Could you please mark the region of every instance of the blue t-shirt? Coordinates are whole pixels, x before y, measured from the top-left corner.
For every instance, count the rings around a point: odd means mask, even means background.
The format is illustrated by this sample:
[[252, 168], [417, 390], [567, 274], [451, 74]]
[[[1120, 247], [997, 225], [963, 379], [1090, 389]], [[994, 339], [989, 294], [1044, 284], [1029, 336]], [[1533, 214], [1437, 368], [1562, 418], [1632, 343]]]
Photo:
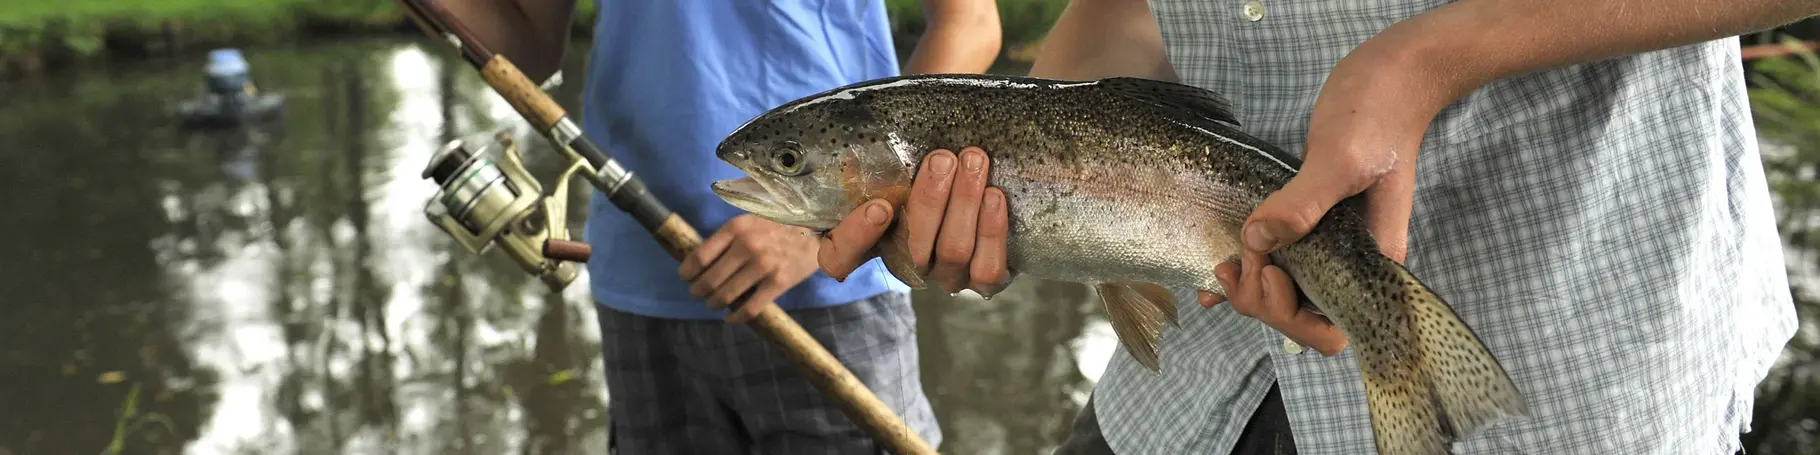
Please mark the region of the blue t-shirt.
[[[597, 0], [598, 17], [586, 77], [581, 122], [584, 134], [647, 183], [652, 191], [707, 238], [729, 219], [744, 212], [724, 202], [710, 191], [711, 182], [744, 174], [713, 156], [716, 145], [737, 127], [765, 111], [795, 99], [851, 83], [896, 75], [899, 71], [883, 0], [689, 0], [637, 1]], [[683, 319], [720, 319], [726, 312], [710, 312], [702, 300], [693, 298], [677, 273], [678, 265], [637, 222], [616, 208], [596, 189], [592, 199], [584, 238], [595, 250], [587, 266], [592, 294], [601, 305], [639, 315]], [[874, 259], [851, 274], [844, 284], [819, 271], [776, 301], [783, 309], [795, 309], [841, 305], [890, 291], [908, 290]]]

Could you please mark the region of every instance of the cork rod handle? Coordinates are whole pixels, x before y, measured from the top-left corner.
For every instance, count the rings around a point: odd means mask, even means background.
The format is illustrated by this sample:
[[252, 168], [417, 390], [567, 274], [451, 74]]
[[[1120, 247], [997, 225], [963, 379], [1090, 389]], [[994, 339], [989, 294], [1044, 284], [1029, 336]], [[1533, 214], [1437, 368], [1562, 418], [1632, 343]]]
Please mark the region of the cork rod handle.
[[495, 55], [480, 70], [482, 78], [491, 86], [523, 117], [531, 122], [537, 131], [546, 131], [553, 127], [566, 116], [566, 111], [520, 71], [517, 67], [500, 55]]

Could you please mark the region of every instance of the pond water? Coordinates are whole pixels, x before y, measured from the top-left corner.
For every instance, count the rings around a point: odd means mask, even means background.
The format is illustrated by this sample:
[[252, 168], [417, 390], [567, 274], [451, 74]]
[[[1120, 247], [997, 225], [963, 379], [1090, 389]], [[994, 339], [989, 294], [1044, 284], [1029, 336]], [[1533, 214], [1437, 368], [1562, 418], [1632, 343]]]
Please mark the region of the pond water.
[[[259, 87], [288, 95], [284, 121], [267, 127], [215, 133], [181, 131], [165, 112], [170, 104], [199, 90], [200, 54], [177, 61], [125, 63], [0, 86], [0, 191], [8, 201], [0, 248], [0, 314], [10, 323], [0, 335], [0, 454], [103, 453], [112, 446], [124, 453], [604, 453], [604, 412], [611, 399], [600, 378], [598, 334], [584, 276], [555, 296], [497, 252], [471, 256], [423, 218], [422, 207], [435, 188], [418, 176], [428, 156], [449, 139], [507, 129], [517, 133], [531, 167], [547, 177], [556, 169], [548, 149], [506, 104], [445, 49], [414, 40], [364, 40], [245, 50]], [[944, 454], [1040, 454], [1060, 439], [1116, 345], [1099, 309], [1082, 286], [1025, 281], [993, 301], [925, 294], [916, 296], [925, 385], [945, 432]], [[578, 112], [583, 52], [574, 51], [556, 99]], [[585, 192], [571, 194], [571, 220], [585, 217]]]

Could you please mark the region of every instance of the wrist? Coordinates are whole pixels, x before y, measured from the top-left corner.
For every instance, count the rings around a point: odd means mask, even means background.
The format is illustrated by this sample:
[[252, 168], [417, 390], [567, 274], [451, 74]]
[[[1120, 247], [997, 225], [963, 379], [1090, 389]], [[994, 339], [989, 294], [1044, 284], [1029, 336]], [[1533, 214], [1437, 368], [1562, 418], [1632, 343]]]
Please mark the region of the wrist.
[[[1337, 150], [1364, 148], [1351, 152], [1371, 154], [1366, 150], [1402, 149], [1411, 142], [1419, 142], [1436, 114], [1458, 96], [1453, 82], [1432, 64], [1420, 50], [1401, 46], [1391, 41], [1369, 41], [1351, 52], [1337, 63], [1324, 83], [1315, 103], [1309, 126], [1308, 147]], [[1370, 160], [1359, 163], [1375, 170], [1392, 164]]]
[[1331, 177], [1347, 179], [1355, 193], [1375, 184], [1396, 168], [1413, 169], [1421, 141], [1434, 117], [1448, 104], [1471, 90], [1459, 74], [1455, 74], [1434, 57], [1445, 51], [1430, 45], [1412, 42], [1402, 34], [1386, 31], [1354, 49], [1337, 63], [1322, 86], [1311, 115], [1306, 143], [1305, 172], [1319, 168], [1339, 173]]
[[1448, 7], [1443, 7], [1397, 23], [1362, 43], [1336, 65], [1335, 72], [1350, 71], [1364, 74], [1363, 79], [1369, 80], [1373, 91], [1396, 94], [1397, 98], [1384, 101], [1406, 105], [1406, 111], [1419, 116], [1423, 125], [1443, 108], [1497, 78], [1497, 68], [1482, 58], [1480, 33], [1474, 33], [1471, 15]]

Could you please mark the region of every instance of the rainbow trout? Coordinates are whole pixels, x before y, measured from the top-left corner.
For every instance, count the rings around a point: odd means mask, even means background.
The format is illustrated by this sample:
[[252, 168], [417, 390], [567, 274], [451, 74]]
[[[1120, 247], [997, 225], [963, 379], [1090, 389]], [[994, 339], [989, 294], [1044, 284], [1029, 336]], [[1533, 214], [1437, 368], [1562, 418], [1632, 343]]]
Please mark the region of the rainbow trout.
[[[718, 146], [717, 156], [749, 176], [715, 183], [712, 190], [733, 206], [780, 223], [826, 232], [864, 201], [881, 197], [902, 207], [923, 156], [932, 149], [984, 148], [991, 160], [989, 184], [1004, 191], [1009, 219], [1008, 266], [1018, 274], [1088, 284], [1096, 288], [1124, 350], [1151, 371], [1160, 371], [1158, 344], [1165, 327], [1176, 323], [1176, 302], [1168, 286], [1224, 292], [1214, 275], [1215, 264], [1238, 256], [1242, 221], [1268, 194], [1281, 188], [1299, 169], [1300, 159], [1243, 132], [1222, 96], [1193, 86], [1136, 78], [1070, 81], [999, 75], [921, 75], [877, 79], [831, 90], [784, 104], [743, 124]], [[1365, 224], [1356, 197], [1334, 207], [1306, 237], [1271, 254], [1271, 260], [1293, 278], [1308, 305], [1330, 319], [1348, 337], [1361, 369], [1378, 451], [1385, 455], [1451, 453], [1447, 444], [1507, 415], [1528, 415], [1528, 408], [1504, 369], [1451, 307], [1400, 264], [1382, 255]], [[896, 226], [876, 248], [891, 273], [917, 289], [924, 283], [909, 259], [905, 230]]]

